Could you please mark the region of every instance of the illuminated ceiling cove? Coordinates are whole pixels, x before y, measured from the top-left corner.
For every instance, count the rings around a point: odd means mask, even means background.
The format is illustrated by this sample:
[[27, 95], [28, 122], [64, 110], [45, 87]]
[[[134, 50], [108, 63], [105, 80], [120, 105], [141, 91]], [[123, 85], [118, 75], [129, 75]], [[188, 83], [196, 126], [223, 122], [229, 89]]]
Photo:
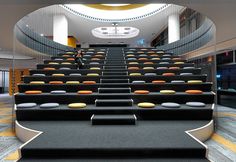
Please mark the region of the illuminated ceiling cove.
[[63, 5], [59, 5], [70, 12], [74, 14], [82, 17], [88, 19], [96, 21], [105, 22], [124, 22], [137, 20], [145, 18], [156, 14], [163, 10], [169, 6], [168, 4], [92, 4], [88, 5], [76, 4], [67, 4]]

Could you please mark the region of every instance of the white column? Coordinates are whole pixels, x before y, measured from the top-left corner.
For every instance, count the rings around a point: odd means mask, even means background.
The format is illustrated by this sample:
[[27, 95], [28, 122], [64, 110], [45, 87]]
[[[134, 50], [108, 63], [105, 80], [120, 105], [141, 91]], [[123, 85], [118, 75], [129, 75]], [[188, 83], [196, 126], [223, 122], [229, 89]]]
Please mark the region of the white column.
[[53, 39], [54, 41], [64, 45], [68, 45], [68, 21], [65, 15], [55, 15], [53, 18]]
[[175, 13], [171, 15], [168, 18], [168, 43], [171, 43], [179, 40], [180, 38], [180, 24], [179, 17], [179, 13]]

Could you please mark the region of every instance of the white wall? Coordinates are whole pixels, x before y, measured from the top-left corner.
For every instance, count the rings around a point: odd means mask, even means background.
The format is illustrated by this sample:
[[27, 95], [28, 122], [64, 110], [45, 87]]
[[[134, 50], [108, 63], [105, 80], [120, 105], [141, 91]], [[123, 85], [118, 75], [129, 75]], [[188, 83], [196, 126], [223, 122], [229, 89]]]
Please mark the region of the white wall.
[[54, 41], [64, 45], [68, 45], [68, 21], [65, 15], [55, 15], [53, 18], [53, 39]]

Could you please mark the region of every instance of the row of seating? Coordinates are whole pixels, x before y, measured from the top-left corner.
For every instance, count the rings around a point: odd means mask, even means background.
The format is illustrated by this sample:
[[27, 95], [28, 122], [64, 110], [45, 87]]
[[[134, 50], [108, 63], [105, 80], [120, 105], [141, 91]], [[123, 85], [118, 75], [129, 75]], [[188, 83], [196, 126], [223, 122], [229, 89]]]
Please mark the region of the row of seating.
[[[201, 84], [204, 82], [201, 80], [189, 80], [186, 82], [183, 80], [174, 80], [170, 81], [170, 83], [181, 84], [187, 83], [190, 84]], [[56, 81], [49, 81], [48, 84], [75, 84], [80, 84], [80, 81], [65, 81], [67, 82], [60, 81], [54, 80]], [[157, 84], [163, 84], [168, 83], [164, 80], [154, 80], [150, 83]], [[28, 84], [47, 84], [43, 81], [32, 81]], [[136, 81], [132, 81], [132, 83], [137, 84], [145, 84], [146, 82], [147, 81], [138, 80]], [[90, 80], [92, 81], [83, 81], [82, 84], [95, 84], [98, 82]]]
[[[30, 91], [25, 91], [25, 94], [34, 94], [32, 95], [38, 94], [42, 94], [43, 92], [39, 90], [28, 90]], [[176, 94], [176, 91], [174, 90], [160, 90], [159, 94]], [[204, 92], [200, 90], [186, 90], [185, 93], [190, 94], [201, 94]], [[151, 91], [145, 90], [136, 90], [132, 93], [137, 94], [149, 94], [150, 92]], [[81, 94], [91, 94], [94, 92], [90, 90], [81, 90], [76, 93]], [[63, 90], [55, 90], [50, 92], [52, 94], [64, 94], [67, 92]], [[158, 94], [158, 92], [151, 92], [153, 94]]]
[[[22, 104], [17, 104], [17, 108], [23, 109], [36, 108], [38, 106], [37, 103], [20, 103]], [[39, 108], [46, 109], [59, 108], [60, 104], [58, 103], [44, 103], [39, 105]], [[181, 106], [181, 104], [170, 102], [164, 102], [166, 103], [161, 103], [160, 105], [165, 108], [180, 108]], [[157, 108], [157, 105], [149, 102], [141, 102], [143, 103], [138, 103], [137, 106], [141, 108]], [[85, 103], [71, 103], [67, 105], [69, 109], [70, 108], [84, 108], [88, 105]], [[204, 103], [200, 102], [188, 102], [184, 105], [191, 107], [205, 107], [206, 105]], [[158, 108], [160, 108], [159, 106]]]

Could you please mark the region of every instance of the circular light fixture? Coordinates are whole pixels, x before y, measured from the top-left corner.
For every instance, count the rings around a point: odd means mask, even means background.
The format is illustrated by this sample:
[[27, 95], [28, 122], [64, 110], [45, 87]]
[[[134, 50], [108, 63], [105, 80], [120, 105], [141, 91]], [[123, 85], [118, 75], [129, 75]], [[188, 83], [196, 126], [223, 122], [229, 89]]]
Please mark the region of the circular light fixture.
[[[128, 27], [130, 30], [129, 31], [125, 30], [127, 27], [118, 26], [120, 27], [114, 26], [116, 27], [101, 27], [93, 29], [92, 32], [93, 36], [94, 36], [98, 38], [107, 39], [121, 39], [132, 38], [138, 36], [139, 32], [140, 32], [139, 29], [132, 27]], [[105, 31], [101, 29], [103, 28], [107, 28], [106, 32], [103, 32]]]

